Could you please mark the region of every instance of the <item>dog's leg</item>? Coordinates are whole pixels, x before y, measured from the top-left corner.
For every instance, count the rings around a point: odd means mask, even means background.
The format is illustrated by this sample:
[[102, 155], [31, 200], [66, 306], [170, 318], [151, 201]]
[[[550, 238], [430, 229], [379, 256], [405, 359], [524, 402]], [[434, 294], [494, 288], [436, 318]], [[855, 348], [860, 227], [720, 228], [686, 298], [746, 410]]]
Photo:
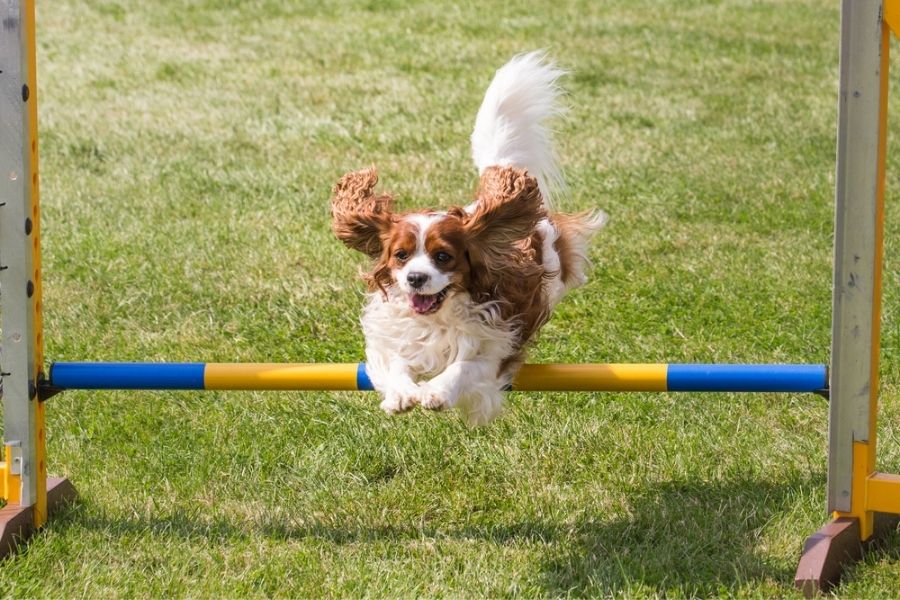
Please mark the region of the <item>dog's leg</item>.
[[420, 386], [414, 381], [405, 361], [395, 356], [389, 357], [380, 353], [368, 353], [367, 371], [374, 387], [384, 397], [379, 407], [390, 415], [408, 411], [419, 403], [421, 393]]
[[[481, 397], [490, 394], [492, 403], [498, 398], [502, 399], [502, 384], [496, 376], [500, 365], [494, 361], [476, 360], [453, 362], [441, 373], [421, 386], [421, 407], [432, 410], [442, 410], [455, 407], [462, 397], [469, 396]], [[477, 404], [478, 398], [472, 398]]]
[[497, 376], [499, 365], [496, 361], [462, 361], [453, 363], [440, 374], [421, 386], [422, 394], [421, 406], [433, 410], [445, 410], [459, 405], [465, 419], [469, 425], [483, 425], [489, 422], [500, 413], [504, 397], [502, 389], [507, 382]]

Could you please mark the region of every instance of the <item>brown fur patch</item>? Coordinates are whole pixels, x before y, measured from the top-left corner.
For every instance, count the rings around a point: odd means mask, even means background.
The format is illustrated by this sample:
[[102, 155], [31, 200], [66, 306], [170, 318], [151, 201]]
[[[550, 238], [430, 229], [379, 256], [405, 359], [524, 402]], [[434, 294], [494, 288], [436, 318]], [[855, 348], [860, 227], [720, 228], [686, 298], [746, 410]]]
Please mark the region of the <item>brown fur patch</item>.
[[388, 195], [376, 196], [373, 191], [378, 179], [377, 170], [370, 168], [345, 174], [334, 187], [331, 203], [332, 225], [333, 232], [347, 246], [374, 258], [381, 255], [384, 239], [391, 227], [392, 221], [393, 198]]
[[410, 257], [416, 252], [418, 229], [416, 225], [404, 219], [402, 215], [395, 218], [393, 226], [384, 237], [383, 249], [371, 273], [364, 275], [364, 279], [368, 285], [370, 292], [379, 289], [383, 292], [392, 284], [392, 270], [401, 268], [403, 260], [398, 257], [397, 253], [403, 249]]
[[425, 249], [436, 268], [445, 273], [453, 273], [452, 280], [454, 285], [464, 289], [469, 285], [470, 265], [467, 255], [468, 247], [467, 238], [462, 222], [457, 216], [448, 214], [446, 217], [436, 222], [427, 230], [425, 238]]
[[477, 194], [478, 202], [467, 223], [467, 233], [473, 242], [484, 247], [494, 246], [500, 248], [527, 238], [533, 233], [538, 222], [545, 214], [537, 180], [529, 175], [522, 169], [494, 166], [485, 170], [481, 177], [479, 189]]
[[553, 244], [558, 253], [560, 260], [560, 275], [563, 282], [567, 285], [574, 285], [582, 283], [579, 278], [589, 262], [587, 257], [583, 254], [584, 240], [589, 239], [595, 230], [590, 226], [590, 213], [568, 214], [557, 213], [548, 217], [557, 230], [559, 235]]
[[545, 215], [537, 181], [523, 170], [507, 167], [491, 167], [482, 174], [476, 210], [465, 218], [465, 229], [469, 238], [469, 251], [472, 268], [470, 280], [470, 294], [478, 302], [497, 301], [502, 319], [515, 322], [518, 335], [517, 352], [502, 363], [500, 369], [501, 374], [521, 362], [525, 345], [549, 317], [548, 308], [543, 291], [543, 280], [547, 275], [541, 263], [541, 240], [535, 229], [537, 224]]

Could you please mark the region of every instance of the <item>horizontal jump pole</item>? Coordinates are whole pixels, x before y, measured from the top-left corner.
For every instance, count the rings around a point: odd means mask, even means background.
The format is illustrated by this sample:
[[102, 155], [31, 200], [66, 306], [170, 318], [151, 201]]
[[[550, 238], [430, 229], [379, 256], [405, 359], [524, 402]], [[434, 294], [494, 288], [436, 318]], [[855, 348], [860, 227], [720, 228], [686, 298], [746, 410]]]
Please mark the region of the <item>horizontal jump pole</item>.
[[[149, 363], [55, 362], [50, 367], [48, 385], [56, 389], [187, 390], [374, 390], [363, 363], [325, 364], [293, 363]], [[826, 365], [789, 364], [526, 364], [517, 373], [512, 385], [514, 391], [659, 391], [682, 392], [824, 392], [828, 386]]]

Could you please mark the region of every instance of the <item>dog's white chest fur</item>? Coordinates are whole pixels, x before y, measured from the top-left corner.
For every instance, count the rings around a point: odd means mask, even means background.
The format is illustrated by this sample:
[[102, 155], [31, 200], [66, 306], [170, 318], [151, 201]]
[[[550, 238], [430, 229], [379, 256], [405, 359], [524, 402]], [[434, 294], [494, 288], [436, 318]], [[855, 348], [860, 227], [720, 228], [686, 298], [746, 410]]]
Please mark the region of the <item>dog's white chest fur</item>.
[[485, 305], [475, 305], [465, 293], [452, 294], [435, 314], [419, 315], [409, 308], [407, 295], [389, 292], [387, 299], [380, 293], [370, 294], [361, 320], [366, 340], [366, 353], [371, 373], [390, 372], [391, 363], [400, 361], [416, 380], [430, 378], [444, 371], [450, 364], [462, 361], [488, 360], [498, 362], [509, 355], [514, 343], [513, 328], [499, 321], [496, 311]]

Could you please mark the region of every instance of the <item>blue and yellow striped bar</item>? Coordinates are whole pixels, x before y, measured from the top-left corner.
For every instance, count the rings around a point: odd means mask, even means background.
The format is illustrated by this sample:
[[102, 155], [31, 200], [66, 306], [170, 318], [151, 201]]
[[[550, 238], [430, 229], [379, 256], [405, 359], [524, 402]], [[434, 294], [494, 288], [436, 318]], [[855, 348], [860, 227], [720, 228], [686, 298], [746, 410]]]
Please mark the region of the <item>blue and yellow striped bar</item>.
[[[284, 363], [114, 363], [59, 362], [51, 364], [48, 385], [58, 389], [190, 390], [373, 390], [364, 363], [324, 364]], [[530, 364], [522, 366], [511, 387], [517, 391], [658, 391], [681, 392], [823, 392], [829, 387], [826, 365], [796, 364], [748, 365], [718, 364]]]

